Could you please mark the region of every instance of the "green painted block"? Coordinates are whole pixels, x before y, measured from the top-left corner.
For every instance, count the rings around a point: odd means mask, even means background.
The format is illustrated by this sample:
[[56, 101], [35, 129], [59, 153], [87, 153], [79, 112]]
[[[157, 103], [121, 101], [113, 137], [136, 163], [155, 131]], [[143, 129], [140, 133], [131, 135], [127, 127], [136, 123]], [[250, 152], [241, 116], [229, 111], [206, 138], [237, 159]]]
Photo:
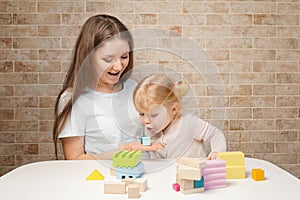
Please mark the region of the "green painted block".
[[138, 163], [142, 161], [142, 151], [123, 151], [121, 150], [119, 151], [113, 155], [113, 166], [116, 167], [129, 167], [134, 168]]

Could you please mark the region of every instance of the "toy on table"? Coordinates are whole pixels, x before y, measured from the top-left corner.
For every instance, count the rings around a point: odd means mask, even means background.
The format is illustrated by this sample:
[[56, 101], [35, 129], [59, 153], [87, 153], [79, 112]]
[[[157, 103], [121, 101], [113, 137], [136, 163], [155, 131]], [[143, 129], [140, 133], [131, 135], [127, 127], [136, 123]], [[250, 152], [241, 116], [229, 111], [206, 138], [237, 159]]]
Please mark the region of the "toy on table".
[[264, 179], [264, 170], [263, 170], [259, 168], [254, 168], [254, 170], [253, 168], [251, 172], [252, 176], [252, 179], [256, 181], [263, 181]]
[[227, 186], [226, 181], [226, 161], [222, 160], [201, 160], [198, 158], [182, 157], [177, 159], [176, 164], [176, 183], [172, 185], [173, 189], [176, 191], [180, 191], [184, 194], [188, 194], [202, 192], [205, 190], [223, 188]]
[[226, 178], [229, 179], [237, 179], [246, 178], [246, 171], [244, 163], [244, 153], [240, 151], [234, 151], [230, 152], [218, 152], [218, 158], [226, 161]]
[[115, 172], [116, 176], [120, 179], [131, 178], [137, 178], [141, 177], [141, 176], [144, 171], [144, 165], [142, 162], [142, 152], [140, 151], [123, 151], [121, 150], [119, 151], [113, 155], [113, 165], [115, 168]]
[[204, 191], [204, 183], [201, 171], [201, 168], [206, 165], [206, 161], [201, 161], [197, 158], [193, 158], [183, 157], [176, 160], [176, 182], [177, 183], [173, 184], [173, 189], [177, 191], [179, 191], [179, 190], [184, 194], [188, 194], [202, 192]]
[[146, 191], [148, 187], [147, 179], [140, 178], [144, 171], [144, 165], [142, 162], [142, 151], [123, 151], [121, 150], [114, 154], [112, 159], [113, 161], [113, 165], [110, 169], [110, 175], [117, 175], [118, 180], [122, 179], [122, 181], [112, 181], [104, 183], [104, 194], [126, 194], [126, 187], [128, 194], [128, 198], [140, 198], [140, 192]]
[[85, 179], [88, 180], [103, 180], [106, 178], [96, 169]]

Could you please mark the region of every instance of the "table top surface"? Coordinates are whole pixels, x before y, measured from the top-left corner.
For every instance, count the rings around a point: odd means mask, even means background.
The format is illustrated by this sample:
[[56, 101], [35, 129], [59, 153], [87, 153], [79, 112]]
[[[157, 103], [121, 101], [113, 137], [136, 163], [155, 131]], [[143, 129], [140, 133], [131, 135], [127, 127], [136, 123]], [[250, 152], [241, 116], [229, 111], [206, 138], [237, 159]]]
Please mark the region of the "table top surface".
[[[34, 163], [22, 166], [4, 175], [0, 179], [0, 195], [1, 199], [28, 199], [32, 200], [37, 199], [56, 199], [102, 199], [127, 199], [127, 194], [104, 194], [104, 182], [118, 179], [109, 175], [110, 171], [111, 161], [98, 161], [94, 160], [86, 161], [62, 161], [47, 161]], [[172, 189], [172, 185], [176, 179], [176, 167], [175, 160], [149, 160], [143, 161], [145, 166], [145, 172], [142, 177], [148, 179], [148, 190], [141, 193], [141, 199], [195, 199], [203, 199], [207, 200], [214, 199], [228, 199], [232, 200], [237, 199], [249, 200], [268, 199], [276, 200], [289, 199], [299, 199], [300, 193], [300, 183], [299, 179], [271, 163], [266, 161], [250, 158], [245, 158], [245, 162], [247, 178], [243, 179], [227, 179], [227, 187], [218, 189], [204, 191], [203, 193], [189, 194], [185, 195]], [[254, 181], [251, 177], [251, 169], [260, 168], [264, 170], [265, 174], [265, 181]], [[101, 181], [85, 181], [86, 177], [96, 169], [105, 176], [105, 180]]]

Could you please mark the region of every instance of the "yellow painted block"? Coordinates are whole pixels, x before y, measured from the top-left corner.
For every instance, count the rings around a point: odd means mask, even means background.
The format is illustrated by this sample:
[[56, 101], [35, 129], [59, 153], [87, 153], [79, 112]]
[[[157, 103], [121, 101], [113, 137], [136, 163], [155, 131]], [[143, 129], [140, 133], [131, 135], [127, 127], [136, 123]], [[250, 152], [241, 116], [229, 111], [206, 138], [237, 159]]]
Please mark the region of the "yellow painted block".
[[256, 169], [252, 169], [252, 179], [254, 179], [256, 181], [260, 181], [264, 180], [264, 171], [262, 169], [258, 168]]
[[239, 179], [246, 178], [246, 170], [244, 165], [240, 166], [230, 166], [226, 167], [226, 178], [229, 179]]
[[218, 152], [218, 158], [226, 161], [226, 166], [240, 166], [244, 165], [244, 153], [240, 151], [234, 151], [232, 152]]
[[88, 180], [104, 180], [104, 176], [96, 169], [85, 179]]

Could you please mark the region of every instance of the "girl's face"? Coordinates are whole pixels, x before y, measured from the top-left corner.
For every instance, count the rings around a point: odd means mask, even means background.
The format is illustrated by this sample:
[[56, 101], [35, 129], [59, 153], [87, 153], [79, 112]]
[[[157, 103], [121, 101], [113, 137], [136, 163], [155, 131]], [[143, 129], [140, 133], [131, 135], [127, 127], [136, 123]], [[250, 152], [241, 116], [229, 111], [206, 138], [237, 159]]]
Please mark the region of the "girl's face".
[[127, 41], [120, 38], [115, 38], [104, 42], [100, 48], [96, 50], [93, 56], [93, 63], [98, 77], [99, 77], [97, 86], [96, 90], [104, 92], [113, 92], [114, 87], [119, 81], [121, 75], [128, 65], [129, 61], [129, 53], [130, 49]]
[[147, 112], [139, 112], [140, 118], [142, 123], [152, 135], [154, 135], [164, 130], [171, 122], [174, 117], [174, 115], [172, 118], [172, 113], [167, 110], [164, 106], [159, 105], [155, 105]]

